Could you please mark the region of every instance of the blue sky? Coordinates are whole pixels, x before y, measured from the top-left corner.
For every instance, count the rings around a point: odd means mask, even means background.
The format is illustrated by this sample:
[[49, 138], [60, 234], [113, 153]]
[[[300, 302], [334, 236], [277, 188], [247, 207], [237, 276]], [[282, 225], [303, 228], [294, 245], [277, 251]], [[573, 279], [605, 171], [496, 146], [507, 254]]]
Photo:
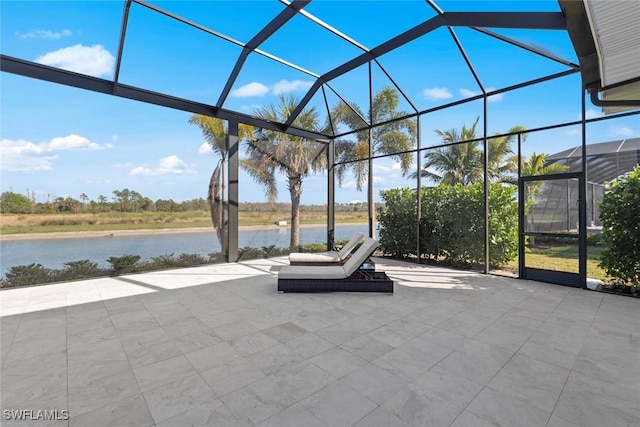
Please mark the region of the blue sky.
[[[188, 113], [1, 73], [0, 163], [1, 191], [34, 192], [38, 201], [60, 196], [79, 197], [83, 192], [95, 200], [100, 194], [112, 198], [112, 191], [128, 188], [153, 199], [185, 200], [205, 196], [211, 171], [217, 160], [204, 142], [199, 129], [188, 124]], [[123, 5], [122, 1], [1, 1], [1, 53], [106, 79], [113, 79]], [[179, 23], [134, 4], [131, 13], [119, 82], [215, 105], [241, 48]], [[471, 96], [481, 92], [445, 29], [440, 29], [380, 58], [379, 62], [420, 110]], [[345, 2], [315, 0], [305, 9], [369, 49], [435, 15], [424, 1], [365, 1]], [[490, 133], [505, 131], [516, 124], [530, 128], [580, 119], [580, 83], [578, 74], [490, 98], [488, 120]], [[455, 29], [486, 89], [491, 90], [566, 69], [564, 66], [508, 45], [468, 28]], [[297, 16], [259, 48], [290, 62], [319, 75], [360, 54], [360, 50], [313, 24], [305, 16]], [[313, 82], [312, 76], [251, 53], [223, 107], [247, 113], [276, 101], [279, 93], [302, 97]], [[283, 8], [282, 3], [274, 1], [236, 1], [152, 2], [161, 7], [245, 43]], [[424, 146], [440, 143], [433, 131], [470, 125], [482, 111], [482, 102], [474, 102], [422, 117], [421, 126]], [[576, 59], [567, 35], [561, 31], [494, 30], [499, 33], [542, 48], [575, 63]], [[478, 10], [499, 11], [558, 11], [556, 1], [475, 2], [442, 1], [437, 3], [446, 11]], [[580, 144], [579, 126], [529, 135], [523, 151], [554, 153]], [[588, 143], [594, 143], [640, 136], [640, 119], [636, 116], [588, 125]], [[365, 65], [329, 83], [345, 98], [366, 107], [368, 100], [368, 69]], [[377, 160], [374, 166], [376, 190], [414, 185], [402, 176], [394, 160]], [[326, 174], [306, 177], [302, 203], [324, 204]], [[242, 171], [240, 179], [240, 201], [263, 201], [265, 193]], [[342, 203], [366, 199], [366, 194], [357, 192], [353, 178], [348, 176], [335, 201]], [[391, 83], [377, 65], [372, 70], [374, 92]], [[280, 201], [289, 201], [284, 178], [280, 177]], [[602, 115], [597, 108], [588, 103], [588, 118]], [[321, 109], [325, 102], [317, 95], [310, 104]], [[401, 109], [410, 110], [408, 102], [402, 102]], [[330, 93], [330, 104], [339, 99]]]

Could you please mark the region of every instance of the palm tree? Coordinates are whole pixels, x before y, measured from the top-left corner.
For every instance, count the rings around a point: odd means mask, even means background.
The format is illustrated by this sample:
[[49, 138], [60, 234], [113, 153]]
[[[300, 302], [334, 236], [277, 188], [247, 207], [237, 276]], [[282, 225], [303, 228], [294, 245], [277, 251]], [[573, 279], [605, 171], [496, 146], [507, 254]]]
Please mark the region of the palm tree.
[[[303, 181], [310, 173], [325, 170], [327, 166], [327, 144], [265, 129], [257, 129], [253, 139], [247, 141], [245, 148], [246, 158], [241, 160], [241, 165], [253, 179], [264, 187], [269, 201], [275, 202], [278, 195], [276, 172], [282, 172], [286, 177], [291, 202], [291, 229], [290, 248], [293, 252], [298, 249], [299, 241], [300, 204], [303, 187]], [[258, 117], [275, 122], [285, 122], [299, 102], [293, 97], [286, 97], [281, 94], [277, 105], [270, 105], [257, 109], [255, 113]], [[294, 121], [293, 126], [305, 129], [318, 131], [322, 129], [318, 112], [314, 107], [302, 111]]]
[[[460, 130], [452, 129], [447, 131], [435, 130], [435, 132], [447, 146], [428, 151], [424, 154], [424, 165], [420, 173], [422, 178], [428, 178], [438, 183], [467, 185], [484, 181], [484, 152], [481, 140], [467, 143], [458, 143], [476, 139], [476, 129], [479, 120], [478, 116], [472, 126], [467, 128], [464, 124]], [[521, 133], [525, 131], [524, 127], [517, 125], [508, 130], [508, 136], [496, 136], [488, 140], [488, 176], [490, 182], [506, 182], [510, 179], [510, 175], [517, 170], [517, 160], [508, 155], [513, 153], [511, 146], [516, 137], [515, 133]], [[410, 178], [416, 179], [417, 173], [413, 173]]]
[[[416, 134], [416, 122], [411, 119], [401, 119], [392, 122], [388, 122], [409, 115], [404, 111], [399, 111], [399, 96], [397, 91], [390, 87], [384, 87], [374, 96], [370, 111], [363, 113], [359, 106], [353, 103], [340, 102], [333, 107], [331, 114], [335, 125], [346, 125], [350, 130], [362, 129], [369, 124], [385, 123], [373, 128], [371, 134], [372, 152], [378, 154], [390, 154], [400, 162], [400, 168], [405, 175], [411, 166], [412, 162], [412, 153], [402, 153], [412, 149]], [[357, 141], [336, 141], [335, 146], [337, 162], [344, 162], [367, 159], [369, 155], [369, 130], [365, 129], [356, 133]], [[355, 175], [357, 190], [361, 191], [368, 174], [368, 162], [360, 161], [361, 162], [342, 163], [336, 167], [336, 175], [341, 186], [346, 170], [351, 169]]]
[[517, 134], [522, 135], [521, 142], [526, 141], [528, 135], [525, 128], [520, 125], [515, 125], [507, 131], [508, 136], [495, 136], [488, 141], [488, 163], [489, 167], [488, 174], [490, 182], [500, 182], [507, 183], [512, 175], [517, 172], [517, 156], [508, 156], [513, 153], [511, 145], [517, 138]]
[[[522, 158], [520, 168], [521, 176], [537, 176], [565, 172], [569, 166], [556, 163], [545, 165], [548, 154], [542, 153], [537, 154], [534, 151], [529, 158]], [[526, 187], [525, 213], [528, 212], [529, 208], [533, 205], [535, 197], [539, 195], [544, 184], [544, 181], [528, 181]], [[518, 185], [518, 178], [513, 176], [504, 182], [515, 185]], [[533, 215], [526, 215], [527, 220], [533, 230], [535, 224]], [[535, 244], [535, 236], [529, 236], [531, 245]], [[517, 156], [513, 156], [513, 161], [517, 163]]]
[[89, 199], [87, 195], [83, 192], [80, 196], [80, 198], [83, 204], [83, 210], [86, 211], [87, 209], [87, 203]]
[[[198, 126], [201, 130], [206, 142], [211, 148], [220, 158], [211, 176], [207, 198], [210, 208], [212, 224], [221, 245], [224, 251], [224, 227], [227, 221], [225, 194], [226, 183], [225, 178], [226, 161], [228, 153], [228, 129], [225, 121], [221, 119], [203, 115], [195, 114], [189, 118], [189, 123]], [[239, 125], [238, 139], [241, 140], [247, 138], [252, 134], [253, 130], [249, 125]]]
[[[451, 185], [459, 183], [465, 185], [478, 181], [482, 176], [482, 151], [478, 149], [477, 142], [464, 144], [453, 144], [462, 141], [476, 139], [476, 128], [479, 120], [479, 116], [469, 129], [464, 123], [460, 131], [456, 128], [447, 131], [435, 130], [436, 134], [440, 137], [443, 143], [452, 145], [425, 152], [423, 169], [420, 171], [421, 177], [430, 179], [436, 182]], [[416, 179], [417, 173], [413, 173], [410, 178]]]
[[[552, 174], [564, 172], [568, 169], [569, 166], [555, 163], [545, 165], [548, 154], [542, 153], [536, 154], [534, 151], [529, 158], [523, 158], [521, 162], [521, 176], [535, 176]], [[531, 199], [539, 194], [539, 192], [543, 184], [540, 180], [536, 182], [531, 182], [528, 188], [528, 193]], [[509, 182], [512, 183], [517, 184], [517, 182]]]

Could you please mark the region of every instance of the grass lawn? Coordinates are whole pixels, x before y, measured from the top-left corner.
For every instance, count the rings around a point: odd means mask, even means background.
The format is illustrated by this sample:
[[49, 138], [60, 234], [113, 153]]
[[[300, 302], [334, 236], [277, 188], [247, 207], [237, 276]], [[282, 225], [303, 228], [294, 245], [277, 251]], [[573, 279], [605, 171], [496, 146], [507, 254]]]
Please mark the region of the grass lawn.
[[[577, 245], [556, 245], [552, 246], [536, 246], [527, 251], [525, 255], [526, 267], [578, 273], [578, 249]], [[607, 276], [604, 270], [599, 267], [600, 255], [602, 248], [593, 246], [587, 246], [587, 277], [607, 281]], [[518, 259], [516, 258], [507, 265], [508, 270], [517, 271], [518, 267]]]
[[[208, 212], [201, 211], [171, 212], [145, 212], [131, 213], [111, 212], [94, 214], [90, 213], [64, 214], [32, 214], [28, 215], [4, 214], [0, 215], [0, 234], [7, 235], [13, 234], [90, 231], [105, 231], [151, 229], [170, 229], [200, 227], [211, 227], [211, 218]], [[266, 212], [239, 212], [239, 226], [272, 226], [276, 221], [283, 220], [290, 222], [290, 212], [286, 211]], [[342, 224], [367, 223], [366, 212], [337, 212], [335, 216], [336, 223]], [[326, 212], [307, 212], [301, 211], [300, 221], [301, 225], [321, 225], [326, 224]]]

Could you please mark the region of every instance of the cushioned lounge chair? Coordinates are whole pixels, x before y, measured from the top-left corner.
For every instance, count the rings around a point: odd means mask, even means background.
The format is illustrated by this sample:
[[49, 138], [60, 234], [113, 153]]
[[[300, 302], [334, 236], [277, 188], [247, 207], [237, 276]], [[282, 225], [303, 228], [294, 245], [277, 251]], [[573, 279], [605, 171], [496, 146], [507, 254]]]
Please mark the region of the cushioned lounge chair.
[[341, 249], [340, 251], [333, 251], [317, 253], [291, 253], [289, 256], [290, 265], [307, 265], [305, 266], [317, 265], [343, 264], [354, 249], [365, 237], [363, 233], [357, 232]]
[[360, 268], [374, 252], [378, 246], [378, 241], [366, 237], [363, 243], [349, 258], [343, 265], [310, 266], [283, 266], [280, 270], [278, 276], [278, 291], [289, 292], [327, 292], [332, 291], [355, 292], [380, 292], [393, 293], [393, 283], [384, 272], [379, 272], [367, 270], [361, 270]]

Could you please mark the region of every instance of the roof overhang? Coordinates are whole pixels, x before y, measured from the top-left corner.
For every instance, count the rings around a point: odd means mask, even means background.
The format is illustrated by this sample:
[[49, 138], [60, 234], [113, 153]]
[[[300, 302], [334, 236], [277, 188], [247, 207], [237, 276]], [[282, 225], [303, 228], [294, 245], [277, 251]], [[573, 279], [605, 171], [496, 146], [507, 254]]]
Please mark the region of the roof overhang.
[[566, 19], [568, 32], [579, 60], [584, 88], [589, 91], [594, 104], [602, 107], [605, 114], [640, 108], [640, 24], [640, 1], [612, 0], [558, 0]]

